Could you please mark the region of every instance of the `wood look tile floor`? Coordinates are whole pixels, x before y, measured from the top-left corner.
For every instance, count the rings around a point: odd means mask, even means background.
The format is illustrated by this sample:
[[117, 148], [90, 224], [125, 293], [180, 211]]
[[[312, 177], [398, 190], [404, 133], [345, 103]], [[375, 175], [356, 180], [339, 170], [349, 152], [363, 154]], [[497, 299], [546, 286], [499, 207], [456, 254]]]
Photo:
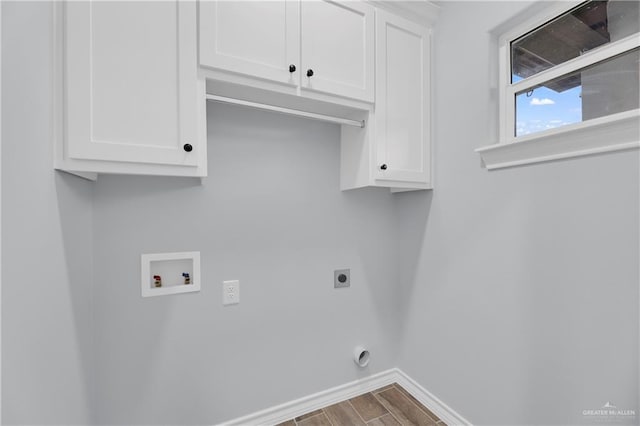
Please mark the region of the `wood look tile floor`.
[[278, 426], [395, 426], [401, 425], [438, 426], [447, 426], [438, 417], [420, 403], [397, 383], [379, 389], [327, 407], [311, 412], [279, 424]]

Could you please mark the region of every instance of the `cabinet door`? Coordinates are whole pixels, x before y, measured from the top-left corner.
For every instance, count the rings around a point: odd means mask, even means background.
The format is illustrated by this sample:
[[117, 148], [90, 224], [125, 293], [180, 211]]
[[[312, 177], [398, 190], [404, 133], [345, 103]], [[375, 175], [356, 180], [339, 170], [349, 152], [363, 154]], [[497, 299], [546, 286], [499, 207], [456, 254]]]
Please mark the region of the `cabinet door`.
[[66, 154], [71, 159], [96, 160], [186, 166], [197, 166], [198, 151], [202, 142], [198, 142], [198, 103], [204, 94], [198, 93], [197, 62], [196, 3], [184, 1], [124, 2], [98, 1], [71, 1], [65, 4], [65, 120]]
[[[374, 101], [374, 8], [363, 2], [337, 2], [326, 0], [301, 1], [301, 62], [302, 68], [301, 79], [303, 88], [370, 102]], [[312, 70], [313, 76], [307, 77], [307, 70]]]
[[299, 78], [299, 0], [263, 1], [203, 1], [199, 2], [200, 30], [200, 61], [201, 65], [297, 86]]
[[430, 50], [429, 29], [378, 10], [376, 20], [376, 151], [375, 179], [405, 182], [430, 183], [430, 120], [429, 97], [429, 54]]

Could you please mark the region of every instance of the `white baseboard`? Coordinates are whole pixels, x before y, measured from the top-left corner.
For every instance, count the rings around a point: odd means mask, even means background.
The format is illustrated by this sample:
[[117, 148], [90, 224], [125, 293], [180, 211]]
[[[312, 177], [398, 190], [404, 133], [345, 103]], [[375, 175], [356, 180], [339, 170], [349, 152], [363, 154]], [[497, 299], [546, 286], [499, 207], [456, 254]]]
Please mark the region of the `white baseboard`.
[[472, 424], [446, 404], [439, 399], [399, 369], [395, 369], [398, 376], [396, 382], [449, 426], [459, 425], [472, 426]]
[[354, 381], [289, 402], [225, 422], [221, 424], [231, 426], [236, 425], [240, 426], [274, 425], [313, 411], [354, 397], [393, 383], [397, 383], [410, 393], [416, 399], [435, 414], [449, 426], [458, 425], [472, 426], [470, 422], [465, 419], [436, 397], [425, 389], [399, 369], [395, 368], [365, 378]]

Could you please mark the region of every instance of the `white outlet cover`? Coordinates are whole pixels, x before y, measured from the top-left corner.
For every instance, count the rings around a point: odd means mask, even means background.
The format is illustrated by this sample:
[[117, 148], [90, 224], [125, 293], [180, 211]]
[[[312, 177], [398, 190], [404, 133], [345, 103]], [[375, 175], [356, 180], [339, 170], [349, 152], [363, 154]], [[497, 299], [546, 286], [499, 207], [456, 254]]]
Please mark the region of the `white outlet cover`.
[[223, 281], [223, 305], [229, 305], [238, 304], [240, 300], [239, 299], [240, 295], [239, 290], [239, 280], [231, 280], [227, 281]]

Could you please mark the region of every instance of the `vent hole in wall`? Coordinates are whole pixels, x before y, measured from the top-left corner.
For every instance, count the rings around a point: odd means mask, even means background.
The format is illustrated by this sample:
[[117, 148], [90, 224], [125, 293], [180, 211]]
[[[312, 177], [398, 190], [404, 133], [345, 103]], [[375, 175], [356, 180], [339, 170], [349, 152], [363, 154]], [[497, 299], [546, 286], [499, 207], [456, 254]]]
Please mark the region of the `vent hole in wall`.
[[370, 352], [367, 350], [361, 347], [357, 347], [354, 352], [354, 360], [357, 365], [362, 368], [366, 367], [368, 364], [370, 360]]

